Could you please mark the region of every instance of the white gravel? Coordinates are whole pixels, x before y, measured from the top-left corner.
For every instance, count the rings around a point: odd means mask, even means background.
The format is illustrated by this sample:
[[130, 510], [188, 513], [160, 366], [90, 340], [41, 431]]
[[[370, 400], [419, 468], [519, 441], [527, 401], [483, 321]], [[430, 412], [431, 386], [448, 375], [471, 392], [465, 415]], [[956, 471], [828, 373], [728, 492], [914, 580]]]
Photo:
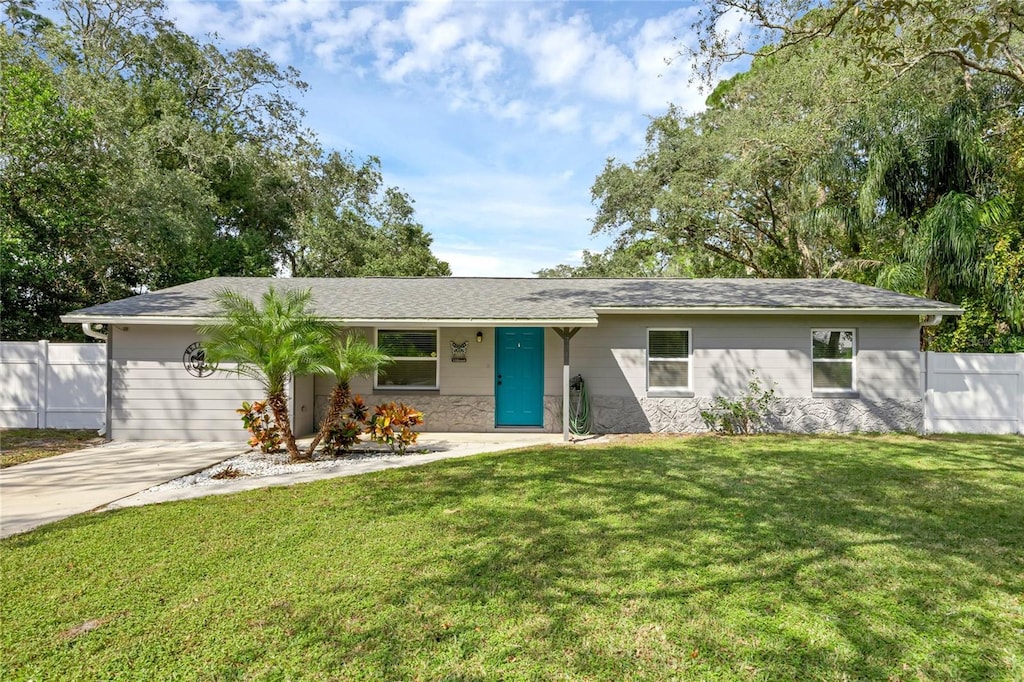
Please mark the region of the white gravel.
[[[250, 478], [259, 478], [318, 471], [340, 471], [370, 460], [389, 460], [403, 457], [386, 449], [362, 446], [344, 456], [336, 458], [325, 455], [319, 451], [314, 454], [313, 461], [291, 462], [287, 452], [266, 454], [254, 449], [198, 472], [181, 477], [150, 488], [143, 492], [158, 492], [203, 486], [222, 486], [228, 481]], [[405, 456], [428, 453], [431, 448], [423, 447], [410, 447]], [[231, 471], [234, 475], [217, 477], [225, 471]]]

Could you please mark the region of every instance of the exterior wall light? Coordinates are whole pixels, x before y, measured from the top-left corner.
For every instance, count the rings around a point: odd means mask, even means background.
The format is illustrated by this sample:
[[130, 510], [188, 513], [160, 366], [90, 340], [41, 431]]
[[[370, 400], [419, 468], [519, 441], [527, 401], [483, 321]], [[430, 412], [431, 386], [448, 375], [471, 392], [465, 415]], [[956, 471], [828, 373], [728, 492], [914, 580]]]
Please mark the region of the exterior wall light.
[[483, 339], [483, 335], [482, 331], [478, 331], [476, 335], [476, 342], [478, 343], [482, 343]]

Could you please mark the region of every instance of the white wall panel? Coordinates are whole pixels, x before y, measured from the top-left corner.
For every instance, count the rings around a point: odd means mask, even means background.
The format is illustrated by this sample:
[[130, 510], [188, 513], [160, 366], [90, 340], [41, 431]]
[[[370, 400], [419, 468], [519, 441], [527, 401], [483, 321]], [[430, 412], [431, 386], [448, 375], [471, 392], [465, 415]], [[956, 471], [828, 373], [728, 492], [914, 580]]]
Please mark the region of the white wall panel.
[[236, 411], [242, 402], [261, 399], [265, 394], [262, 385], [256, 380], [220, 371], [209, 376], [195, 377], [186, 370], [184, 356], [186, 349], [201, 338], [191, 327], [132, 325], [113, 328], [112, 391], [112, 438], [119, 440], [190, 440], [245, 441], [248, 436]]

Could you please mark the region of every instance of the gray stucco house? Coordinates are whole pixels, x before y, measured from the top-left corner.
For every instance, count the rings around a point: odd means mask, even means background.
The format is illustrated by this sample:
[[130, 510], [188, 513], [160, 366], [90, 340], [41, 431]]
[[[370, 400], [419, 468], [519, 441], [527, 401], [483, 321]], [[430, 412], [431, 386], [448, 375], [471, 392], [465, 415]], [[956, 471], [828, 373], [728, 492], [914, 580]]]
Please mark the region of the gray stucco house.
[[[688, 279], [319, 278], [212, 278], [71, 312], [61, 319], [107, 337], [109, 372], [108, 422], [113, 439], [238, 440], [241, 427], [234, 409], [261, 394], [257, 383], [227, 373], [204, 370], [196, 325], [215, 317], [214, 293], [227, 288], [256, 297], [269, 287], [311, 289], [316, 313], [356, 331], [389, 350], [396, 360], [384, 375], [353, 385], [368, 401], [402, 400], [424, 411], [427, 431], [562, 430], [569, 375], [582, 374], [589, 392], [594, 432], [688, 432], [705, 430], [698, 413], [716, 396], [737, 396], [744, 391], [752, 369], [777, 391], [776, 424], [793, 432], [918, 431], [922, 424], [920, 327], [963, 311], [955, 306], [840, 280]], [[294, 376], [290, 394], [297, 433], [311, 433], [331, 387], [326, 379]]]

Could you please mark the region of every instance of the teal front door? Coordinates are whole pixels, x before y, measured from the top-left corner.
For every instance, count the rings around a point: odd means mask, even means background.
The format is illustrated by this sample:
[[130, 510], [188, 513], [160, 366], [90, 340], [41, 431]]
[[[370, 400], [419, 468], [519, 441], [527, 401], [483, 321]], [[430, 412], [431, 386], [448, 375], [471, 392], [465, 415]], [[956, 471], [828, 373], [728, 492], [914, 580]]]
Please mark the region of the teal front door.
[[495, 386], [496, 408], [496, 426], [503, 427], [519, 426], [524, 427], [543, 427], [544, 328], [496, 328]]

